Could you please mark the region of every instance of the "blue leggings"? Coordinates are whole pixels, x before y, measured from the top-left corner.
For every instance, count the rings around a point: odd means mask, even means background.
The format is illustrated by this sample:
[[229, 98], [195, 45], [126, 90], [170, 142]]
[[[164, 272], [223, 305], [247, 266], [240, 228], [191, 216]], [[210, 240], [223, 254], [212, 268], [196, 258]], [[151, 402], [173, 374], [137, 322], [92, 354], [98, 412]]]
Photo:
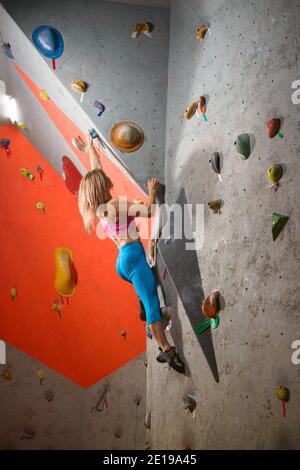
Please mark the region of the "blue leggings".
[[136, 292], [143, 304], [146, 312], [146, 320], [149, 325], [157, 321], [161, 321], [160, 304], [158, 296], [155, 278], [147, 262], [143, 245], [140, 241], [136, 241], [127, 244], [119, 248], [119, 253], [116, 265], [117, 272], [121, 278], [133, 284]]

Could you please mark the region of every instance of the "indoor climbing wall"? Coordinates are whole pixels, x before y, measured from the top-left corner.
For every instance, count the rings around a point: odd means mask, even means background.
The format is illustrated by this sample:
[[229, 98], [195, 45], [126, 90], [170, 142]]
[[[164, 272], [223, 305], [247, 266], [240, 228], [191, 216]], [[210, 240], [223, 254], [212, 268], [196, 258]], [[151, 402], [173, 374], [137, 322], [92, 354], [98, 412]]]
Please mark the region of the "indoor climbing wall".
[[[164, 174], [165, 122], [167, 87], [168, 54], [169, 36], [169, 9], [133, 5], [100, 0], [91, 0], [83, 4], [81, 1], [68, 1], [59, 6], [59, 15], [53, 3], [30, 0], [24, 11], [23, 4], [16, 0], [2, 3], [22, 31], [16, 33], [14, 24], [4, 10], [1, 30], [5, 41], [9, 41], [19, 65], [35, 83], [42, 87], [41, 76], [46, 77], [47, 91], [54, 100], [59, 100], [63, 110], [79, 127], [94, 127], [100, 130], [105, 139], [109, 140], [110, 130], [115, 123], [124, 120], [133, 120], [143, 128], [145, 133], [145, 142], [142, 148], [130, 156], [119, 153], [120, 157], [134, 174], [135, 178], [142, 184], [153, 174], [163, 180]], [[52, 73], [51, 60], [45, 58], [40, 61], [32, 60], [32, 54], [39, 56], [31, 41], [32, 31], [41, 24], [52, 24], [63, 34], [64, 50], [62, 56], [57, 59], [55, 74]], [[153, 26], [152, 39], [142, 34], [135, 39], [131, 37], [134, 26], [139, 21], [149, 21]], [[73, 79], [82, 79], [88, 86], [82, 102], [80, 102], [80, 94], [70, 88]], [[102, 103], [106, 110], [99, 117], [95, 101]], [[80, 30], [80, 40], [77, 39]], [[60, 87], [56, 82], [58, 78]], [[28, 39], [24, 38], [25, 33]]]
[[[6, 276], [1, 278], [1, 296], [0, 339], [5, 340], [7, 347], [7, 364], [1, 366], [0, 402], [1, 406], [0, 447], [16, 449], [73, 448], [125, 449], [144, 448], [143, 418], [145, 413], [145, 328], [138, 316], [138, 303], [131, 287], [121, 282], [113, 269], [117, 254], [114, 246], [93, 236], [91, 241], [85, 234], [77, 207], [77, 197], [73, 193], [82, 175], [90, 168], [87, 156], [72, 145], [73, 136], [83, 136], [86, 129], [97, 126], [97, 121], [90, 118], [70, 88], [66, 88], [1, 6], [1, 39], [11, 42], [12, 58], [0, 52], [0, 78], [6, 85], [6, 93], [14, 98], [17, 106], [13, 113], [10, 107], [4, 109], [19, 126], [1, 126], [1, 152], [3, 157], [2, 186], [5, 210], [1, 211], [4, 245], [9, 248], [1, 251], [1, 265], [7, 265]], [[102, 149], [101, 156], [105, 170], [113, 180], [115, 194], [128, 194], [129, 198], [144, 198], [144, 194], [129, 170], [109, 153]], [[60, 289], [55, 276], [63, 265], [61, 253], [72, 255], [74, 267], [75, 293], [69, 299], [64, 296], [74, 292]], [[95, 255], [98, 260], [93, 268], [93, 281], [88, 275]], [[119, 294], [108, 297], [107, 292]]]
[[[177, 252], [167, 272], [163, 263], [160, 269], [163, 285], [173, 312], [172, 337], [187, 365], [187, 376], [181, 376], [155, 361], [156, 350], [150, 340], [148, 347], [147, 411], [151, 411], [151, 427], [148, 438], [151, 449], [179, 449], [187, 445], [194, 449], [286, 449], [299, 448], [300, 422], [299, 366], [292, 364], [292, 343], [299, 338], [300, 329], [298, 276], [299, 270], [299, 207], [297, 195], [300, 181], [298, 165], [299, 148], [299, 106], [292, 102], [292, 83], [299, 78], [299, 55], [300, 2], [296, 0], [280, 1], [198, 0], [172, 0], [171, 12], [166, 151], [166, 197], [169, 203], [175, 203], [183, 187], [188, 203], [204, 204], [204, 246], [197, 250], [203, 293], [205, 297], [217, 288], [226, 302], [219, 316], [219, 327], [211, 331], [219, 378], [216, 382], [170, 275], [185, 268], [186, 254]], [[185, 110], [202, 95], [206, 98], [206, 121], [201, 112], [188, 119], [184, 118]], [[289, 219], [276, 240], [272, 238], [272, 213], [287, 215]], [[284, 172], [276, 192], [267, 176], [267, 171], [273, 164], [281, 164]], [[275, 388], [281, 385], [289, 389], [290, 397], [284, 419]], [[281, 118], [280, 134], [271, 139], [266, 125], [273, 118]], [[251, 153], [248, 159], [242, 159], [238, 151], [247, 156], [247, 138], [237, 138], [248, 133], [251, 144]], [[196, 36], [196, 29], [206, 24], [210, 27], [201, 41]], [[218, 161], [214, 151], [221, 155], [220, 179], [216, 172]], [[208, 202], [221, 200], [220, 212], [214, 204], [209, 207]], [[197, 274], [196, 270], [188, 274], [190, 278]], [[192, 282], [186, 276], [186, 287]], [[201, 303], [198, 308], [200, 324]]]

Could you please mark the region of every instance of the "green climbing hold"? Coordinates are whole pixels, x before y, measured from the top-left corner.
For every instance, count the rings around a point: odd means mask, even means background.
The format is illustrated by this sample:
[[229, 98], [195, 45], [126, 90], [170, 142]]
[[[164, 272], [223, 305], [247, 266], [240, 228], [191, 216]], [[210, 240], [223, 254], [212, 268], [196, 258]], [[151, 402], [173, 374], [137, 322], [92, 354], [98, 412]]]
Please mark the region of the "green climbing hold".
[[272, 218], [272, 231], [273, 241], [275, 241], [283, 229], [289, 219], [289, 217], [285, 215], [277, 213], [273, 213]]
[[249, 134], [244, 133], [238, 136], [234, 144], [236, 151], [240, 154], [241, 158], [245, 160], [249, 158], [251, 151], [250, 138]]
[[219, 318], [218, 316], [214, 318], [209, 318], [202, 323], [196, 327], [195, 332], [200, 335], [204, 333], [206, 330], [210, 328], [210, 327], [214, 329], [218, 328], [219, 324]]

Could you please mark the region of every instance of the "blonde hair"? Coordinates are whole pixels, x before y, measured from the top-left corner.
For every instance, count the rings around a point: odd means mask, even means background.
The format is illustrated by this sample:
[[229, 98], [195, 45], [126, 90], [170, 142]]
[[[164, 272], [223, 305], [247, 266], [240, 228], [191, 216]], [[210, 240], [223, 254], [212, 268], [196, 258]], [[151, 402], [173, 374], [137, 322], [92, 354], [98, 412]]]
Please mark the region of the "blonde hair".
[[79, 211], [82, 217], [86, 232], [90, 233], [93, 227], [97, 209], [101, 204], [105, 204], [111, 199], [110, 190], [112, 189], [113, 185], [109, 177], [100, 169], [94, 169], [86, 174], [82, 179], [79, 188], [78, 203]]

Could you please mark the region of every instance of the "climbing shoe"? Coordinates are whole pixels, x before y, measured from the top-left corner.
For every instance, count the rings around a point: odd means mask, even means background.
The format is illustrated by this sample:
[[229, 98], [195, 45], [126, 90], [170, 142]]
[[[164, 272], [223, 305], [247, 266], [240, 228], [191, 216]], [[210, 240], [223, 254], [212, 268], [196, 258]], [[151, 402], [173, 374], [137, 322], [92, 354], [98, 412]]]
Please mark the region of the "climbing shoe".
[[159, 346], [159, 351], [160, 351], [156, 358], [156, 360], [160, 363], [166, 363], [166, 361], [163, 356], [163, 352], [161, 348]]
[[161, 357], [168, 363], [170, 367], [179, 373], [185, 374], [185, 366], [183, 362], [180, 359], [175, 347], [174, 346], [169, 349], [169, 350], [162, 352], [162, 356]]

